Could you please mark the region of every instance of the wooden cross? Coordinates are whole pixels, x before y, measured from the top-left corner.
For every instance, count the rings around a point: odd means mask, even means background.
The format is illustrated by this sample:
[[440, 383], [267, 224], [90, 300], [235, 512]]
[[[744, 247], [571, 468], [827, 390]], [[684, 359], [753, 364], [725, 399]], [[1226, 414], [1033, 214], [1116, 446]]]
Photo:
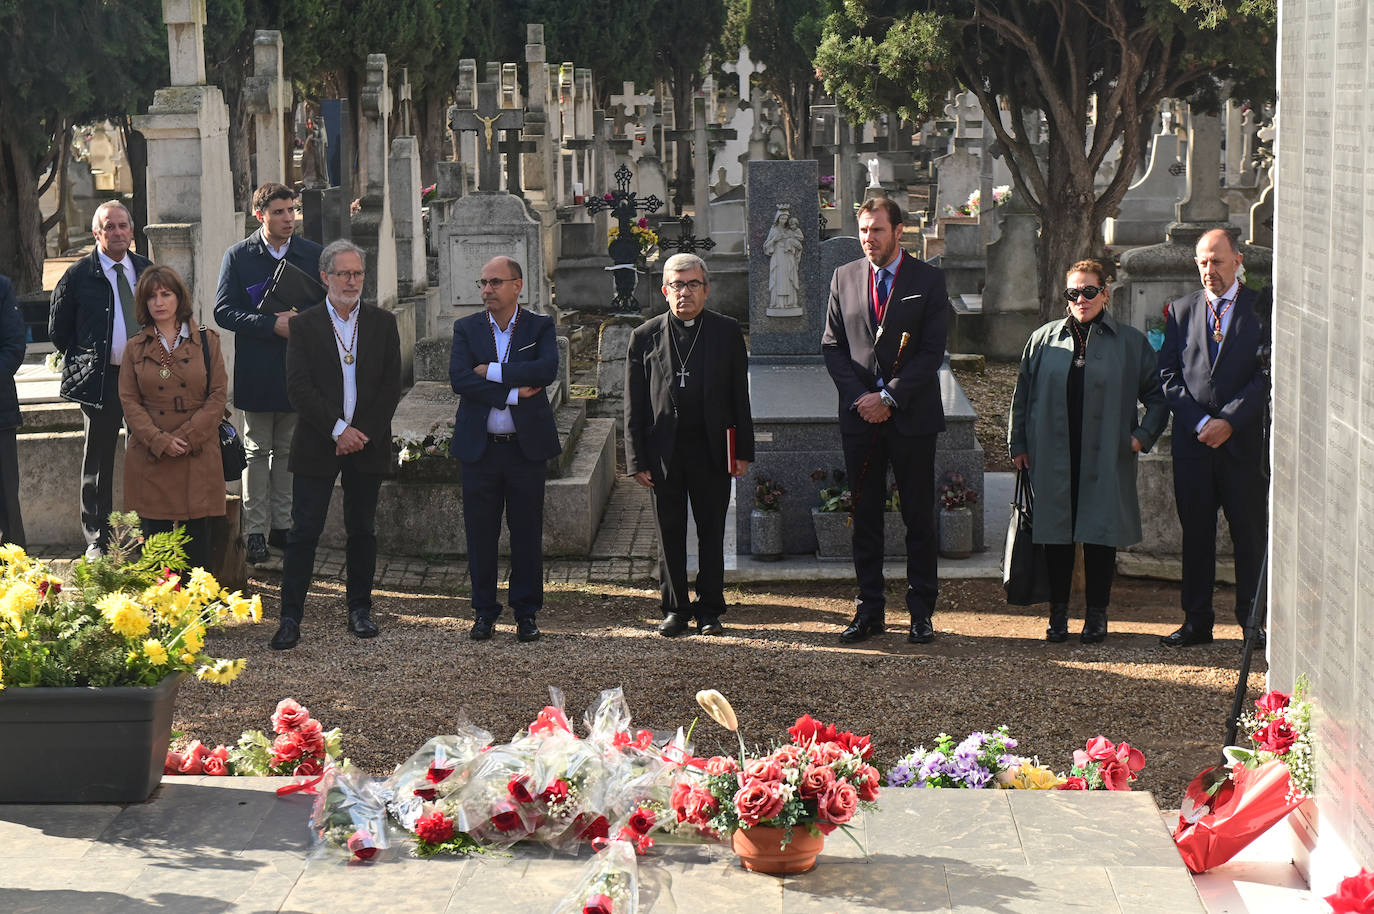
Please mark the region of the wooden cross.
[[500, 191], [500, 157], [502, 152], [497, 131], [518, 131], [524, 124], [524, 111], [519, 108], [501, 108], [499, 101], [499, 85], [492, 82], [482, 82], [477, 85], [477, 103], [475, 109], [450, 108], [448, 126], [453, 132], [468, 131], [477, 132], [478, 190], [491, 192]]

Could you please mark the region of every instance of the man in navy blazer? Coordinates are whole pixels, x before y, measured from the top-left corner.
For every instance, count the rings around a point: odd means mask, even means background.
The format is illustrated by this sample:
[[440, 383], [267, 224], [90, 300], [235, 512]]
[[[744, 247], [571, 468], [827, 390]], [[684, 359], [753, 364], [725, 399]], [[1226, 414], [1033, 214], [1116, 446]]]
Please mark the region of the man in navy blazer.
[[1183, 533], [1181, 598], [1186, 621], [1178, 630], [1160, 640], [1171, 648], [1213, 642], [1216, 520], [1218, 507], [1225, 512], [1233, 541], [1236, 578], [1236, 620], [1244, 627], [1257, 590], [1266, 541], [1267, 488], [1264, 434], [1269, 391], [1267, 364], [1270, 333], [1263, 317], [1269, 312], [1268, 295], [1243, 286], [1236, 277], [1243, 259], [1230, 233], [1217, 228], [1200, 236], [1195, 257], [1204, 288], [1171, 302], [1159, 364], [1164, 392], [1173, 415], [1172, 448], [1176, 504]]
[[142, 330], [135, 317], [134, 288], [140, 275], [152, 262], [129, 249], [133, 239], [133, 220], [122, 202], [111, 200], [97, 207], [91, 223], [97, 250], [69, 266], [52, 293], [49, 323], [50, 340], [63, 357], [60, 396], [80, 404], [85, 423], [79, 508], [88, 558], [103, 555], [109, 540], [108, 514], [112, 511], [115, 456], [123, 423], [123, 410], [119, 395], [119, 372], [127, 340]]
[[248, 238], [231, 246], [225, 253], [219, 275], [214, 314], [217, 324], [235, 334], [233, 404], [243, 412], [243, 435], [248, 463], [243, 475], [242, 531], [246, 541], [246, 559], [251, 565], [267, 561], [269, 543], [284, 549], [292, 501], [292, 479], [288, 468], [290, 445], [297, 419], [287, 393], [285, 367], [290, 317], [318, 302], [301, 301], [295, 310], [266, 315], [257, 309], [279, 262], [283, 259], [311, 277], [319, 270], [320, 244], [294, 235], [297, 193], [281, 183], [266, 183], [253, 192], [252, 209], [262, 228]]
[[840, 427], [847, 473], [853, 495], [852, 528], [853, 555], [859, 591], [854, 618], [840, 635], [841, 642], [854, 643], [884, 632], [883, 515], [889, 464], [896, 480], [906, 530], [908, 641], [927, 644], [935, 637], [931, 619], [937, 598], [937, 544], [934, 509], [934, 459], [937, 434], [946, 428], [938, 376], [944, 357], [950, 304], [942, 271], [902, 251], [903, 214], [895, 202], [876, 196], [859, 208], [858, 225], [865, 258], [838, 267], [832, 277], [822, 349], [826, 365], [837, 389]]
[[542, 517], [547, 461], [561, 453], [553, 412], [544, 388], [555, 380], [558, 368], [558, 350], [553, 319], [518, 306], [523, 282], [522, 266], [511, 257], [498, 256], [485, 263], [478, 283], [486, 310], [455, 321], [450, 363], [451, 387], [460, 396], [450, 453], [462, 462], [462, 497], [475, 622], [470, 634], [472, 640], [488, 640], [503, 608], [497, 597], [497, 550], [503, 511], [509, 528], [511, 553], [508, 597], [520, 642], [536, 641], [541, 635], [535, 618], [543, 602]]

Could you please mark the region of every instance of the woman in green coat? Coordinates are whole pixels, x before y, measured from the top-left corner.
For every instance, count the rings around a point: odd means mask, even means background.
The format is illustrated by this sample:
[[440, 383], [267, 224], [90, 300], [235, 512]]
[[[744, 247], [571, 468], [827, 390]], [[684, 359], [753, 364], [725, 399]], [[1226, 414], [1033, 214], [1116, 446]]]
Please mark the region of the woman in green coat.
[[[1109, 294], [1105, 269], [1099, 261], [1084, 259], [1068, 270], [1065, 293], [1067, 317], [1046, 324], [1032, 333], [1022, 354], [1011, 410], [1008, 439], [1011, 457], [1018, 469], [1028, 469], [1034, 497], [1033, 541], [1045, 545], [1052, 599], [1046, 641], [1065, 642], [1075, 543], [1083, 543], [1086, 589], [1085, 621], [1080, 640], [1088, 644], [1104, 640], [1117, 548], [1132, 545], [1142, 538], [1136, 483], [1137, 453], [1148, 452], [1167, 424], [1168, 412], [1156, 367], [1156, 356], [1143, 332], [1115, 320], [1107, 310]], [[1145, 406], [1144, 417], [1138, 419], [1137, 400]]]

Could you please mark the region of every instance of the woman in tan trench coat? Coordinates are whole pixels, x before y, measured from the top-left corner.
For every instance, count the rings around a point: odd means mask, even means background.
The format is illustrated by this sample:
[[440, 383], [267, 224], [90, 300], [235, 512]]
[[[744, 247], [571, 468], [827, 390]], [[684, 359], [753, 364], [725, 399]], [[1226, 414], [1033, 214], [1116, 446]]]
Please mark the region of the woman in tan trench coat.
[[[173, 529], [174, 523], [182, 524], [191, 538], [187, 551], [191, 567], [210, 566], [209, 518], [226, 514], [226, 491], [217, 428], [227, 401], [227, 375], [217, 333], [193, 327], [190, 295], [182, 278], [169, 266], [151, 266], [140, 275], [135, 294], [135, 319], [143, 326], [142, 332], [130, 334], [120, 374], [120, 395], [128, 431], [124, 471], [124, 509], [138, 512], [145, 534]], [[207, 388], [206, 344], [209, 356], [209, 383]]]

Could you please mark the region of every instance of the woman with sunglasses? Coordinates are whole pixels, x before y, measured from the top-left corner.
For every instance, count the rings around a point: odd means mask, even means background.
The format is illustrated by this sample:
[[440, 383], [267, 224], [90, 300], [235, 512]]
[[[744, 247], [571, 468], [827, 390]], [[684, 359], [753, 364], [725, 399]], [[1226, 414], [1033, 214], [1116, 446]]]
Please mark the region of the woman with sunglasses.
[[[1087, 601], [1081, 643], [1097, 643], [1105, 639], [1117, 548], [1139, 543], [1142, 533], [1136, 486], [1137, 453], [1148, 452], [1167, 424], [1168, 412], [1156, 367], [1156, 356], [1144, 333], [1115, 319], [1107, 310], [1109, 295], [1105, 268], [1097, 260], [1083, 260], [1071, 266], [1066, 278], [1066, 315], [1033, 331], [1022, 354], [1011, 410], [1008, 437], [1010, 454], [1018, 470], [1028, 471], [1034, 497], [1033, 541], [1045, 545], [1051, 595], [1047, 642], [1067, 641], [1068, 603], [1075, 558], [1074, 543], [1083, 543]], [[1146, 407], [1142, 418], [1137, 401]]]

